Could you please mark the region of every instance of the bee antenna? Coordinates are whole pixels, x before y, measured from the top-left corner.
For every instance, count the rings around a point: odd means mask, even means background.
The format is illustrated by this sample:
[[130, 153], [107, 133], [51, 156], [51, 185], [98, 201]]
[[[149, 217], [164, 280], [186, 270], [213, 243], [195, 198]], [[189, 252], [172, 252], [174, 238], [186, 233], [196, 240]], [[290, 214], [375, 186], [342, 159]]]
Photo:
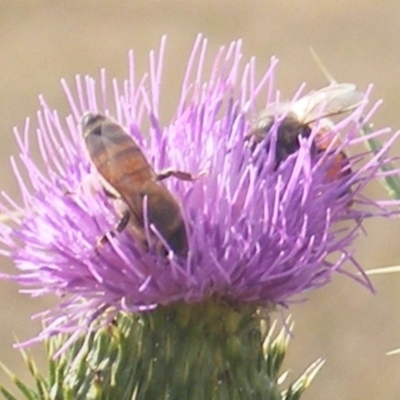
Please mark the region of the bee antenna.
[[321, 70], [325, 77], [329, 82], [330, 84], [334, 84], [337, 83], [336, 81], [330, 73], [322, 62], [320, 58], [315, 51], [312, 46], [309, 46], [309, 50], [314, 60]]

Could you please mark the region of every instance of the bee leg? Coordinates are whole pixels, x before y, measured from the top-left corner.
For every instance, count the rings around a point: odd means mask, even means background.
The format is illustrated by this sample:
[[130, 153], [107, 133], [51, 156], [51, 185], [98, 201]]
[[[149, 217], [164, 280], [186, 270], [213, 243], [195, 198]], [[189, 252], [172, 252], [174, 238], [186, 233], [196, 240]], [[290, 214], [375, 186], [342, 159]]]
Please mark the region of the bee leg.
[[113, 191], [106, 189], [108, 188], [103, 188], [104, 193], [107, 197], [115, 199], [121, 198], [120, 197], [116, 192], [111, 192]]
[[157, 174], [157, 181], [160, 181], [172, 176], [178, 179], [188, 181], [193, 181], [200, 178], [200, 177], [204, 175], [204, 172], [197, 176], [194, 176], [190, 173], [183, 171], [170, 169], [166, 169]]
[[123, 231], [126, 227], [128, 224], [131, 215], [129, 210], [125, 210], [121, 218], [117, 224], [114, 230], [115, 231], [119, 233]]
[[[122, 214], [122, 215], [120, 219], [112, 231], [108, 232], [108, 234], [115, 238], [116, 234], [121, 232], [125, 229], [129, 222], [131, 215], [129, 211], [130, 210], [125, 210]], [[109, 240], [106, 233], [97, 240], [97, 244], [96, 247], [98, 247], [102, 246], [108, 242], [109, 242]]]

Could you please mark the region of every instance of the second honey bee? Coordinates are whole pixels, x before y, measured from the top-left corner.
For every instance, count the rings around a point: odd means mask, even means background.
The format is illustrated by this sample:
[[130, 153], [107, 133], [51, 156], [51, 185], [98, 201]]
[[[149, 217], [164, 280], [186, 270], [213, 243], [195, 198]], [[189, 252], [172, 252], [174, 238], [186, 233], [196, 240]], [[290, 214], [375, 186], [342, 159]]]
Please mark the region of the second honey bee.
[[168, 170], [158, 175], [149, 163], [141, 150], [128, 132], [113, 120], [102, 115], [89, 113], [84, 116], [82, 122], [82, 128], [86, 150], [92, 163], [99, 174], [107, 193], [122, 200], [126, 207], [115, 230], [122, 231], [129, 223], [144, 239], [145, 211], [146, 206], [148, 223], [153, 225], [175, 253], [180, 256], [186, 256], [188, 251], [188, 243], [186, 230], [178, 201], [160, 181], [170, 176], [174, 176], [180, 179], [189, 180], [193, 179], [190, 174], [180, 171]]
[[[275, 159], [277, 169], [281, 162], [300, 148], [300, 138], [308, 138], [311, 134], [314, 122], [318, 121], [318, 130], [312, 144], [312, 150], [316, 155], [328, 150], [333, 153], [340, 145], [339, 138], [332, 138], [330, 134], [333, 124], [328, 118], [337, 115], [353, 110], [361, 104], [364, 94], [355, 90], [355, 86], [351, 84], [333, 84], [306, 95], [293, 103], [279, 105], [266, 110], [262, 113], [253, 129], [247, 134], [246, 139], [250, 141], [252, 150], [267, 137], [275, 121], [276, 116], [285, 115], [277, 128]], [[339, 151], [327, 169], [325, 179], [328, 182], [342, 177], [352, 172], [348, 157], [344, 151]], [[267, 149], [270, 146], [267, 141]]]

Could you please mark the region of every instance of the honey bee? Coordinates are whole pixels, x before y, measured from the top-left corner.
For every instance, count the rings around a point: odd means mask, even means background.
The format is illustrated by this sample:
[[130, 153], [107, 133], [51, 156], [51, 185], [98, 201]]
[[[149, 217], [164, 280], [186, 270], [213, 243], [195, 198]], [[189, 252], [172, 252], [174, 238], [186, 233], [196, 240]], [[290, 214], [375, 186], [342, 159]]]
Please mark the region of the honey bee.
[[[160, 181], [170, 176], [185, 180], [194, 180], [190, 174], [182, 171], [168, 170], [157, 174], [152, 167], [137, 144], [124, 128], [111, 119], [99, 114], [87, 113], [82, 120], [82, 129], [86, 150], [91, 161], [99, 175], [106, 193], [115, 198], [121, 199], [126, 206], [114, 231], [121, 232], [130, 224], [137, 236], [145, 237], [144, 231], [145, 219], [154, 226], [175, 254], [183, 257], [187, 255], [188, 249], [188, 243], [186, 230], [178, 201]], [[147, 218], [144, 214], [147, 209]]]
[[[275, 156], [275, 169], [279, 166], [281, 162], [300, 148], [300, 138], [308, 138], [311, 134], [314, 122], [318, 121], [318, 131], [312, 144], [312, 154], [320, 154], [328, 150], [333, 153], [340, 145], [339, 139], [330, 135], [333, 125], [329, 118], [353, 110], [361, 104], [363, 97], [363, 93], [357, 91], [353, 84], [332, 84], [331, 85], [310, 93], [292, 103], [276, 105], [264, 111], [259, 118], [254, 128], [246, 135], [246, 140], [251, 140], [251, 149], [254, 150], [256, 146], [266, 138], [275, 121], [276, 116], [284, 116], [277, 129], [277, 134]], [[351, 172], [351, 167], [347, 154], [343, 151], [339, 151], [327, 169], [324, 181], [329, 182], [345, 176]], [[267, 141], [267, 150], [270, 145]]]

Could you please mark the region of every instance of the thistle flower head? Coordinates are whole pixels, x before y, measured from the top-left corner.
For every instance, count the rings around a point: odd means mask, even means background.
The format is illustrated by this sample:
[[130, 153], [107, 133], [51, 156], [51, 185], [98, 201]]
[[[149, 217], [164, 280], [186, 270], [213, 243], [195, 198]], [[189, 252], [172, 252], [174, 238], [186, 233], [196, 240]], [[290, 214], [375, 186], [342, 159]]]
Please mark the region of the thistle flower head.
[[[276, 148], [279, 144], [279, 129], [285, 116], [278, 107], [264, 138], [256, 145], [247, 139], [260, 111], [280, 103], [279, 94], [274, 88], [275, 58], [261, 79], [257, 80], [254, 59], [242, 65], [241, 41], [220, 49], [207, 78], [203, 67], [207, 44], [200, 36], [195, 43], [183, 81], [180, 100], [170, 121], [162, 121], [159, 116], [160, 107], [167, 99], [162, 90], [161, 74], [165, 44], [163, 40], [158, 54], [150, 54], [150, 72], [137, 81], [133, 52], [129, 56], [129, 78], [120, 84], [114, 80], [110, 90], [103, 70], [99, 83], [89, 77], [77, 77], [75, 90], [62, 83], [72, 112], [64, 119], [41, 98], [41, 108], [37, 115], [39, 128], [36, 134], [32, 132], [28, 120], [23, 132], [17, 133], [21, 158], [12, 164], [21, 189], [22, 206], [5, 195], [2, 208], [14, 221], [14, 225], [3, 223], [0, 228], [3, 253], [13, 259], [19, 272], [13, 278], [32, 296], [53, 293], [63, 298], [59, 307], [42, 314], [46, 323], [40, 339], [58, 332], [79, 332], [95, 320], [108, 321], [119, 311], [142, 312], [175, 302], [197, 303], [210, 298], [221, 298], [233, 303], [246, 303], [262, 306], [273, 304], [285, 306], [309, 290], [327, 284], [335, 272], [348, 274], [368, 285], [368, 280], [357, 275], [361, 270], [352, 254], [352, 246], [364, 217], [390, 213], [381, 204], [363, 196], [360, 191], [372, 180], [380, 176], [379, 168], [388, 161], [387, 152], [396, 135], [392, 135], [378, 153], [359, 152], [351, 155], [353, 146], [367, 139], [358, 133], [376, 109], [366, 109], [370, 87], [358, 106], [338, 122], [330, 125], [327, 134], [333, 137], [321, 151], [315, 148], [324, 119], [323, 104], [307, 135], [299, 135], [296, 148], [277, 162]], [[152, 244], [164, 240], [147, 217], [145, 199], [143, 206], [143, 223], [135, 226], [146, 242], [146, 246], [132, 234], [132, 225], [110, 234], [121, 218], [120, 206], [126, 206], [124, 199], [113, 199], [104, 192], [99, 172], [89, 160], [82, 136], [81, 121], [86, 112], [103, 114], [111, 117], [128, 132], [156, 172], [170, 168], [192, 174], [197, 179], [185, 181], [171, 177], [161, 182], [177, 201], [186, 231], [189, 252], [179, 257], [172, 251], [160, 253]], [[340, 167], [334, 179], [327, 179], [328, 173], [343, 154], [351, 168]], [[31, 154], [31, 140], [37, 140], [44, 168], [40, 168]], [[382, 130], [370, 133], [369, 137], [377, 137], [390, 132]], [[294, 103], [302, 96], [302, 87], [290, 103]]]

